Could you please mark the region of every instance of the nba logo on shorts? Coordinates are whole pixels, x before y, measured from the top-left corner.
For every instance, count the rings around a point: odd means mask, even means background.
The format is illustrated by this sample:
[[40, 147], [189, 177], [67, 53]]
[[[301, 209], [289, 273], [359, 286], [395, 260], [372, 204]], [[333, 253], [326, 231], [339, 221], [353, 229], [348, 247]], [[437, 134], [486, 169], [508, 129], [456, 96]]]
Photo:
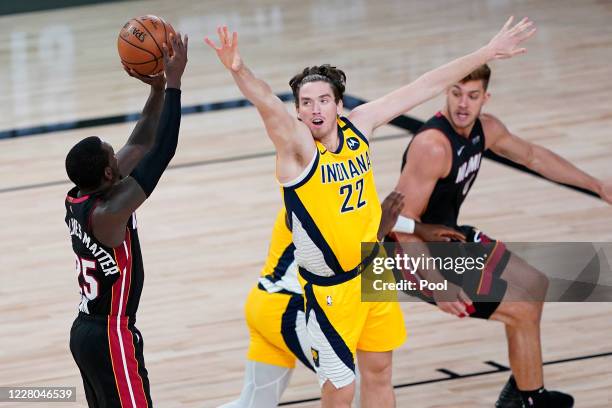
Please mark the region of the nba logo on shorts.
[[328, 306], [331, 306], [333, 302], [332, 301], [332, 297], [328, 295], [326, 299], [326, 302]]
[[349, 149], [353, 150], [353, 151], [358, 149], [360, 145], [360, 143], [358, 139], [354, 137], [349, 137], [346, 142]]

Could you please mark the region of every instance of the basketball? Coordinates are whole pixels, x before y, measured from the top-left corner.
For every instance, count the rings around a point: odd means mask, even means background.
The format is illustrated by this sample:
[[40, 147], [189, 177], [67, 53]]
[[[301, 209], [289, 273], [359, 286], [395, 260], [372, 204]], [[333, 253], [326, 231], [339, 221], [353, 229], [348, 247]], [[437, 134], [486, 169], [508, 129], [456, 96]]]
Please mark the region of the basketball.
[[151, 15], [146, 15], [129, 20], [122, 28], [119, 34], [117, 43], [119, 55], [122, 61], [127, 67], [132, 69], [142, 75], [153, 75], [159, 72], [163, 69], [163, 64], [162, 43], [169, 43], [170, 34], [175, 34], [171, 25], [167, 23], [161, 18]]

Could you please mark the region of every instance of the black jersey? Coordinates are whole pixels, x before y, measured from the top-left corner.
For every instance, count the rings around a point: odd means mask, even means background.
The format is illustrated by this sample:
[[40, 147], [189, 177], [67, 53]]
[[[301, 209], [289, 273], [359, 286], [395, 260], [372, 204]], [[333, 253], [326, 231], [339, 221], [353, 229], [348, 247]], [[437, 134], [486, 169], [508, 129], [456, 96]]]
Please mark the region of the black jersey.
[[[421, 127], [415, 137], [422, 137], [421, 133], [429, 129], [436, 129], [442, 132], [449, 141], [453, 153], [451, 169], [447, 177], [438, 180], [435, 185], [426, 208], [421, 217], [422, 223], [440, 224], [456, 228], [460, 208], [472, 185], [479, 171], [482, 157], [485, 147], [485, 137], [482, 127], [481, 121], [477, 118], [468, 139], [457, 133], [444, 115], [439, 112]], [[402, 169], [405, 165], [409, 144], [404, 154]]]
[[77, 197], [78, 188], [76, 187], [68, 192], [65, 202], [66, 210], [65, 221], [68, 227], [72, 243], [72, 247], [76, 257], [76, 270], [80, 295], [79, 311], [92, 315], [129, 316], [135, 316], [138, 306], [143, 285], [144, 273], [135, 215], [131, 216], [126, 225], [124, 242], [115, 248], [107, 247], [94, 238], [91, 225], [91, 215], [94, 209], [101, 199], [100, 194], [94, 194]]

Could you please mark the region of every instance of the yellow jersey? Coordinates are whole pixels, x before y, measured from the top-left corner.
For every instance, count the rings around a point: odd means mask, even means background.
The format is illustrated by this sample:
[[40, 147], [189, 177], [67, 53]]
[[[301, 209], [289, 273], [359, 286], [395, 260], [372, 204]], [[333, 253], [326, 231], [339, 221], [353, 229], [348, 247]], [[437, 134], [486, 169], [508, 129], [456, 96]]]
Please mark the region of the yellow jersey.
[[282, 185], [284, 201], [293, 235], [296, 264], [314, 274], [325, 277], [337, 275], [351, 271], [361, 264], [361, 242], [377, 242], [377, 233], [381, 217], [381, 208], [375, 185], [370, 156], [368, 140], [361, 133], [348, 119], [341, 117], [337, 119], [338, 126], [339, 146], [335, 152], [329, 151], [320, 142], [315, 141], [317, 149], [310, 163], [298, 178]]
[[295, 247], [292, 241], [292, 234], [287, 225], [287, 218], [285, 208], [282, 208], [278, 213], [274, 224], [267, 257], [264, 266], [261, 271], [259, 281], [259, 288], [271, 293], [284, 292], [289, 292], [297, 294], [301, 294], [302, 290], [297, 278], [297, 267], [294, 261], [294, 253]]

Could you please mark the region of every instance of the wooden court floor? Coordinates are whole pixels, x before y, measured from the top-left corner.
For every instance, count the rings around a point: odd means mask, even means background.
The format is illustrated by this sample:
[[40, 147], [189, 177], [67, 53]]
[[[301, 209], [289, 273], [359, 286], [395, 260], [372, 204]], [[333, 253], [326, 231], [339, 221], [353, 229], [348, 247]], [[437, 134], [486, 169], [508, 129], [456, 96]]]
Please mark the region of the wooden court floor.
[[[241, 98], [229, 75], [201, 41], [223, 22], [240, 32], [244, 60], [279, 93], [289, 91], [287, 80], [304, 66], [330, 62], [344, 69], [348, 76], [347, 94], [370, 100], [416, 78], [419, 74], [485, 44], [511, 14], [533, 18], [539, 30], [524, 57], [493, 63], [492, 97], [485, 110], [498, 116], [518, 135], [553, 149], [596, 177], [611, 179], [612, 80], [609, 63], [612, 59], [612, 2], [606, 0], [468, 1], [319, 0], [309, 1], [151, 1], [124, 2], [0, 17], [0, 131], [139, 112], [147, 96], [147, 88], [122, 72], [116, 52], [116, 36], [123, 23], [135, 15], [159, 14], [190, 36], [189, 64], [183, 82], [184, 106]], [[137, 325], [143, 334], [154, 403], [159, 407], [215, 407], [240, 393], [248, 337], [241, 308], [262, 266], [275, 213], [282, 204], [275, 180], [272, 148], [254, 108], [237, 108], [183, 116], [178, 154], [151, 198], [138, 213], [146, 276]], [[78, 296], [62, 201], [68, 188], [63, 163], [66, 152], [79, 139], [94, 133], [118, 147], [125, 141], [135, 123], [122, 123], [0, 140], [0, 386], [77, 386], [77, 403], [54, 403], [54, 407], [86, 407], [79, 374], [68, 349], [68, 331], [76, 312]], [[399, 407], [491, 407], [508, 374], [495, 371], [488, 361], [507, 366], [503, 327], [496, 323], [457, 320], [426, 304], [402, 304], [409, 339], [395, 354], [394, 379]], [[486, 160], [460, 219], [504, 241], [612, 242], [612, 208], [602, 201]], [[611, 407], [612, 307], [611, 303], [547, 303], [542, 325], [546, 386], [574, 393], [579, 408]], [[409, 134], [390, 125], [377, 133], [371, 146], [379, 194], [383, 196], [393, 189]], [[315, 376], [299, 366], [283, 399], [291, 407], [316, 407], [318, 393]], [[441, 97], [409, 113], [424, 120], [444, 105]], [[0, 407], [38, 407], [46, 404], [0, 403]], [[463, 377], [450, 380], [439, 369], [451, 370]]]

